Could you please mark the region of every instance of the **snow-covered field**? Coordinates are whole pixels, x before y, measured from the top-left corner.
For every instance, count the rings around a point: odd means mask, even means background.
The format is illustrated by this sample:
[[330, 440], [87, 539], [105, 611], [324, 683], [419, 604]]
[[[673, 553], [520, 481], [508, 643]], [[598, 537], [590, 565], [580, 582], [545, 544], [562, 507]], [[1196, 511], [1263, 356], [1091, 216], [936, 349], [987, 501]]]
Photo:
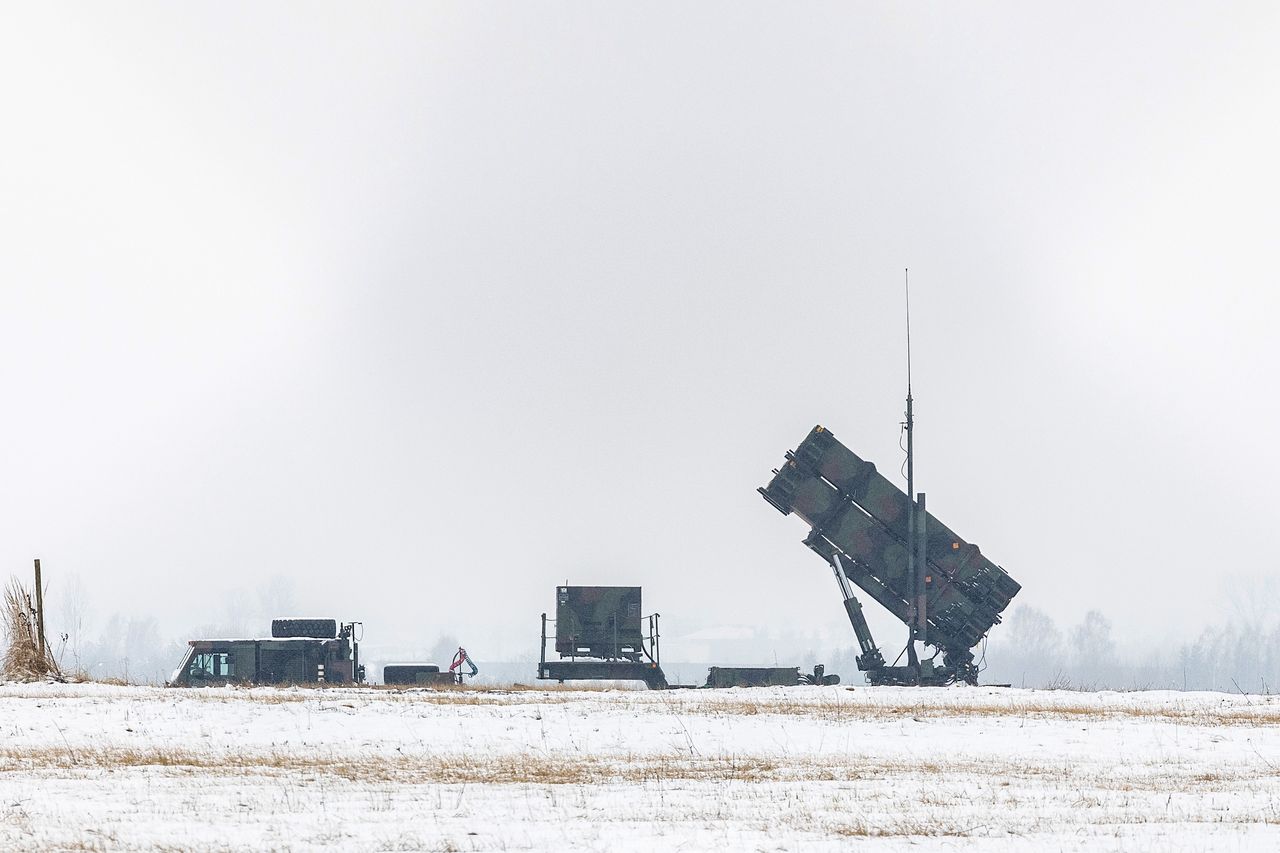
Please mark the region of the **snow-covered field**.
[[1071, 693], [989, 688], [911, 689], [845, 687], [659, 692], [574, 690], [440, 691], [249, 689], [170, 690], [129, 686], [0, 685], [0, 850], [635, 850], [1127, 850], [1280, 850], [1280, 699], [1203, 693]]

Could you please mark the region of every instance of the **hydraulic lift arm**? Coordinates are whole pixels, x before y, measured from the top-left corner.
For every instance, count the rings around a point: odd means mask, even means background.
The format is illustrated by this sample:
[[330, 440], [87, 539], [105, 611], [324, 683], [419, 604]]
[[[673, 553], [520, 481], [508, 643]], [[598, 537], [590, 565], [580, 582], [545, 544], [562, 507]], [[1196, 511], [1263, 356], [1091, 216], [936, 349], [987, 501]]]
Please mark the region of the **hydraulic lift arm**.
[[833, 554], [833, 571], [842, 596], [845, 609], [858, 641], [862, 654], [855, 660], [860, 671], [874, 670], [884, 666], [885, 662], [881, 652], [876, 646], [868, 626], [860, 603], [853, 593], [838, 554]]
[[478, 668], [471, 659], [464, 647], [460, 646], [453, 659], [449, 668], [449, 672], [457, 672], [459, 683], [461, 683], [462, 674], [461, 666], [465, 663], [470, 670], [468, 675], [473, 677], [479, 672]]

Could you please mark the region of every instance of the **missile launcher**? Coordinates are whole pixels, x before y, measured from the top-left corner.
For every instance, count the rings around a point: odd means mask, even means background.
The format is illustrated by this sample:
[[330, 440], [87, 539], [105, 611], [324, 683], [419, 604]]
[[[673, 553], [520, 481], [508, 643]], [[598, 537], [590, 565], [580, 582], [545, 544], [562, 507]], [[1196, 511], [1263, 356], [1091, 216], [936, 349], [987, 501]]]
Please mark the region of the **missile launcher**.
[[[759, 493], [781, 513], [798, 515], [811, 529], [804, 543], [832, 567], [846, 596], [846, 607], [863, 650], [858, 662], [873, 683], [977, 683], [972, 650], [996, 623], [1021, 586], [1002, 568], [917, 504], [914, 534], [910, 520], [912, 506], [909, 497], [821, 426], [815, 427]], [[915, 624], [921, 608], [926, 618], [909, 647], [914, 657], [914, 639], [919, 638], [944, 653], [942, 666], [887, 667], [872, 641], [859, 605], [848, 590], [846, 581], [856, 585], [908, 626]]]

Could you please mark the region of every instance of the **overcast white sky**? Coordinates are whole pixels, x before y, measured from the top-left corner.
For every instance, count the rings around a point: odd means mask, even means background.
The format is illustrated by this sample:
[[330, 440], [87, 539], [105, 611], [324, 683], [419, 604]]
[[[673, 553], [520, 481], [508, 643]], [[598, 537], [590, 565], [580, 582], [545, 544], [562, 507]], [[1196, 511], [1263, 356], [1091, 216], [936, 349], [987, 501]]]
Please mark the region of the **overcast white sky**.
[[369, 638], [429, 641], [449, 630], [475, 648], [531, 651], [558, 582], [644, 584], [646, 605], [680, 624], [840, 625], [844, 617], [828, 569], [802, 545], [803, 523], [777, 514], [754, 491], [816, 422], [888, 473], [898, 471], [903, 388], [902, 268], [912, 267], [919, 480], [931, 510], [1024, 584], [1019, 599], [1069, 623], [1100, 607], [1125, 639], [1179, 638], [1223, 617], [1232, 585], [1275, 573], [1277, 447], [1280, 9], [1275, 3], [1067, 4], [5, 4], [0, 15], [0, 574], [21, 573], [40, 555], [54, 582], [78, 572], [100, 620], [112, 612], [159, 615], [167, 632], [222, 618], [226, 602], [279, 574], [295, 579], [300, 609], [364, 620]]

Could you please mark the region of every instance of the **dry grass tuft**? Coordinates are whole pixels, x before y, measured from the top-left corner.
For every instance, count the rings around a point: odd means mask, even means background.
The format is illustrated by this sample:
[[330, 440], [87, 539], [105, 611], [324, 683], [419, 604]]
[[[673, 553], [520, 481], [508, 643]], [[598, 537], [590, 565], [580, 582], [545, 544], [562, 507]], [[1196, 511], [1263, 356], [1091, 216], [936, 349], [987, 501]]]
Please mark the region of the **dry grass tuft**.
[[61, 674], [57, 663], [47, 645], [42, 653], [40, 649], [38, 625], [32, 597], [15, 577], [6, 588], [3, 605], [3, 622], [6, 645], [6, 651], [0, 663], [0, 673], [6, 680], [31, 681], [53, 678], [61, 679]]

